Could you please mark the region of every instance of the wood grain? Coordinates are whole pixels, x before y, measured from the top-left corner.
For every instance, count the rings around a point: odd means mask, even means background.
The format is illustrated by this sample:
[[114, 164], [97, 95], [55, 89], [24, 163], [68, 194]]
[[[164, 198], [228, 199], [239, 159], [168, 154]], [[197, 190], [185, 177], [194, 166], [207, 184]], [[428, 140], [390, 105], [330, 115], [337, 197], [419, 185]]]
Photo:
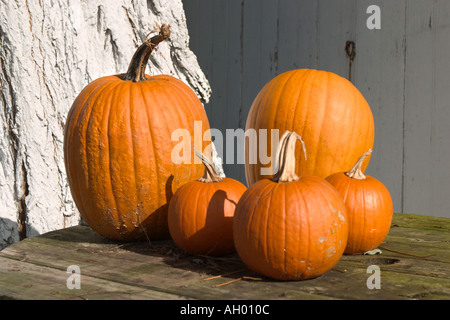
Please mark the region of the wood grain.
[[[271, 280], [250, 272], [236, 254], [220, 258], [187, 255], [168, 240], [151, 242], [123, 243], [106, 240], [86, 226], [78, 226], [60, 230], [24, 240], [0, 251], [0, 294], [3, 298], [26, 299], [193, 299], [295, 300], [302, 299], [450, 299], [450, 219], [404, 214], [395, 214], [391, 230], [378, 255], [365, 255], [343, 256], [334, 268], [322, 276], [313, 280], [284, 282]], [[66, 281], [69, 275], [66, 271], [69, 265], [79, 265], [81, 272], [81, 289], [67, 290]], [[381, 271], [381, 289], [368, 290], [366, 283], [369, 276], [366, 269], [371, 265], [378, 265]], [[410, 254], [423, 257], [414, 257]]]

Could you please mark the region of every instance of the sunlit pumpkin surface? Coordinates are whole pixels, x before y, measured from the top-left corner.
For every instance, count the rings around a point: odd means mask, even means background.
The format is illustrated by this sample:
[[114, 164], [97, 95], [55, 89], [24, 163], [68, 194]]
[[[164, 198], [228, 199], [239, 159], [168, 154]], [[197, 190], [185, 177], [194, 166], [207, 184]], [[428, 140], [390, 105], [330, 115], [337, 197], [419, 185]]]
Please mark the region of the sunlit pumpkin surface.
[[[280, 137], [286, 130], [295, 132], [301, 136], [307, 147], [308, 161], [301, 156], [301, 150], [297, 150], [296, 156], [297, 162], [296, 171], [297, 175], [313, 175], [324, 178], [333, 173], [345, 171], [355, 163], [359, 156], [373, 146], [374, 138], [374, 119], [369, 105], [355, 86], [346, 79], [329, 72], [305, 69], [299, 69], [283, 73], [273, 79], [263, 87], [255, 99], [249, 112], [246, 124], [246, 130], [255, 129], [258, 134], [260, 129], [278, 129]], [[261, 164], [261, 157], [255, 156], [256, 163], [250, 163], [254, 160], [248, 155], [254, 146], [247, 141], [246, 146], [246, 160], [245, 167], [248, 186], [263, 178], [271, 178], [270, 174], [261, 174], [261, 168], [267, 168], [271, 164]], [[257, 151], [269, 156], [276, 150], [271, 150], [271, 131], [267, 135], [267, 144], [262, 145], [269, 150]], [[362, 167], [364, 171], [369, 161]]]
[[[125, 81], [119, 76], [107, 76], [94, 81], [84, 88], [73, 104], [67, 119], [64, 146], [66, 168], [73, 198], [82, 216], [93, 229], [108, 238], [127, 240], [148, 237], [152, 239], [168, 237], [167, 214], [168, 201], [179, 186], [201, 177], [203, 173], [202, 163], [194, 163], [194, 154], [191, 158], [191, 164], [175, 164], [171, 158], [172, 148], [180, 141], [171, 141], [172, 131], [182, 128], [188, 129], [194, 146], [194, 121], [201, 121], [203, 131], [210, 128], [203, 106], [193, 91], [180, 80], [168, 75], [157, 75], [140, 82]], [[203, 147], [211, 143], [203, 142]]]

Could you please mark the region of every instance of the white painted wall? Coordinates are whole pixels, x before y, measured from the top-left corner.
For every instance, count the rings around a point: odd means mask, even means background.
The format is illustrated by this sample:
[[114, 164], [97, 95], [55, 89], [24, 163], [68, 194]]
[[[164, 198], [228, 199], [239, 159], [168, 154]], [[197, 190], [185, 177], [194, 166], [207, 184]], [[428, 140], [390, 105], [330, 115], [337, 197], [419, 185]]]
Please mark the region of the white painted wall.
[[[450, 1], [445, 0], [241, 0], [183, 0], [191, 39], [191, 46], [212, 87], [211, 99], [206, 108], [212, 126], [221, 130], [244, 128], [247, 114], [253, 99], [265, 83], [279, 73], [296, 68], [313, 68], [331, 71], [348, 78], [348, 61], [344, 48], [347, 40], [355, 41], [356, 55], [352, 66], [351, 79], [367, 99], [374, 113], [376, 129], [374, 152], [367, 173], [381, 180], [389, 189], [393, 197], [395, 211], [445, 217], [450, 217], [450, 28]], [[367, 29], [367, 7], [377, 5], [381, 10], [381, 29]], [[227, 175], [245, 182], [244, 165], [225, 163], [224, 168]]]

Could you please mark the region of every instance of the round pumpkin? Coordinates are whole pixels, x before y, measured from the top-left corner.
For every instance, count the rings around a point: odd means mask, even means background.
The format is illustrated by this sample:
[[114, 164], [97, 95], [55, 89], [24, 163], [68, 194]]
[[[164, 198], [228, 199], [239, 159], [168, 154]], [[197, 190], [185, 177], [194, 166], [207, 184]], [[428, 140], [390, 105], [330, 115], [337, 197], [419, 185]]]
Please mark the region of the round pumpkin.
[[[92, 82], [83, 89], [74, 102], [68, 115], [64, 135], [64, 157], [69, 185], [75, 203], [82, 217], [94, 231], [110, 239], [123, 240], [157, 239], [170, 237], [167, 219], [168, 202], [178, 187], [203, 175], [203, 167], [201, 162], [195, 161], [192, 153], [190, 163], [175, 164], [172, 160], [172, 150], [180, 141], [171, 141], [172, 133], [178, 129], [188, 130], [192, 139], [188, 142], [194, 145], [194, 121], [201, 121], [203, 132], [209, 129], [209, 123], [202, 104], [193, 91], [184, 82], [168, 75], [147, 76], [144, 71], [151, 53], [157, 44], [167, 39], [171, 33], [168, 25], [162, 25], [158, 34], [148, 39], [137, 50], [131, 61], [127, 73], [103, 77]], [[203, 148], [211, 142], [203, 141]]]
[[298, 177], [295, 172], [295, 141], [300, 138], [296, 133], [288, 132], [282, 136], [277, 154], [279, 154], [279, 170], [273, 179], [263, 179], [250, 186], [242, 196], [236, 207], [234, 225], [234, 235], [236, 250], [243, 261], [252, 271], [277, 280], [302, 280], [318, 277], [332, 268], [340, 259], [344, 251], [348, 235], [348, 225], [345, 205], [341, 196], [328, 182], [321, 178], [314, 176], [308, 176]]
[[[246, 125], [246, 132], [254, 130], [258, 139], [267, 136], [267, 141], [252, 141], [246, 138], [245, 151], [245, 172], [248, 186], [263, 178], [271, 178], [274, 172], [271, 168], [271, 163], [261, 162], [261, 154], [270, 157], [272, 149], [276, 150], [272, 145], [272, 130], [277, 129], [280, 135], [287, 130], [298, 133], [308, 147], [308, 161], [303, 160], [298, 150], [296, 156], [297, 161], [296, 172], [299, 176], [312, 175], [324, 178], [333, 173], [347, 170], [358, 158], [363, 152], [373, 147], [374, 137], [374, 120], [370, 107], [358, 89], [348, 80], [333, 73], [324, 71], [303, 69], [289, 71], [279, 75], [266, 84], [255, 98], [248, 114]], [[256, 144], [261, 148], [256, 155]], [[260, 130], [267, 130], [263, 137]], [[365, 170], [367, 163], [362, 167]]]
[[221, 177], [217, 174], [212, 164], [205, 156], [200, 154], [199, 156], [205, 166], [205, 174], [201, 179], [189, 182], [177, 190], [170, 202], [168, 216], [169, 230], [174, 243], [188, 253], [196, 255], [221, 256], [235, 252], [233, 236], [233, 222], [235, 207], [241, 196], [248, 189], [240, 182], [231, 178]]
[[385, 239], [390, 229], [393, 215], [393, 202], [389, 191], [384, 184], [377, 179], [373, 177], [363, 174], [361, 168], [363, 161], [373, 152], [370, 150], [364, 154], [348, 172], [342, 172], [333, 174], [326, 178], [336, 189], [343, 196], [347, 209], [349, 224], [349, 235], [347, 245], [344, 254], [360, 254], [378, 247]]

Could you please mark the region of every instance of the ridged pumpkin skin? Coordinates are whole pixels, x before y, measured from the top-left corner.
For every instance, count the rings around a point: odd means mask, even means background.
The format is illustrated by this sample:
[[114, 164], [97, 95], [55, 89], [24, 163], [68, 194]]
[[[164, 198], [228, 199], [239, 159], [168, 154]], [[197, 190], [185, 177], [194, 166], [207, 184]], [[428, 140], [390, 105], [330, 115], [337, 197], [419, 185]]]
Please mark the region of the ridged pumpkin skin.
[[234, 226], [234, 234], [236, 249], [240, 257], [251, 270], [258, 273], [277, 280], [302, 280], [318, 277], [332, 268], [340, 259], [344, 251], [348, 235], [348, 227], [345, 207], [342, 198], [332, 186], [321, 178], [311, 176], [303, 177], [297, 182], [277, 183], [267, 179], [260, 180], [249, 188], [243, 195], [236, 208]]
[[178, 189], [170, 202], [168, 215], [169, 229], [173, 241], [182, 249], [192, 254], [197, 255], [221, 256], [235, 252], [233, 236], [233, 220], [236, 205], [242, 194], [247, 190], [246, 186], [236, 180], [229, 178], [224, 178], [219, 182], [211, 182], [207, 183], [198, 181], [192, 181]]
[[[277, 174], [274, 179], [263, 179], [250, 186], [240, 199], [236, 208], [234, 222], [234, 239], [237, 252], [246, 265], [253, 271], [268, 277], [279, 280], [301, 280], [315, 278], [330, 270], [340, 259], [345, 249], [348, 236], [348, 224], [346, 210], [342, 197], [328, 182], [321, 178], [313, 176], [298, 177], [294, 172], [295, 157], [288, 163], [281, 160], [281, 175]], [[287, 151], [293, 154], [295, 150]]]
[[[173, 132], [178, 129], [188, 130], [191, 138], [190, 144], [194, 146], [194, 121], [201, 121], [202, 127], [200, 134], [209, 129], [209, 125], [204, 108], [194, 92], [182, 81], [168, 75], [149, 76], [145, 74], [145, 69], [152, 50], [161, 42], [170, 38], [170, 26], [163, 24], [156, 30], [158, 33], [144, 42], [136, 51], [125, 74], [103, 77], [92, 82], [85, 87], [75, 100], [68, 115], [64, 135], [64, 159], [69, 184], [73, 198], [83, 218], [93, 230], [107, 238], [118, 240], [135, 240], [169, 238], [167, 217], [168, 203], [178, 187], [201, 176], [203, 171], [201, 162], [195, 161], [192, 153], [190, 163], [175, 164], [172, 158], [172, 148], [180, 142], [171, 140]], [[203, 140], [203, 149], [211, 142]]]
[[[351, 82], [333, 73], [323, 71], [304, 69], [297, 69], [280, 74], [264, 86], [255, 99], [248, 114], [246, 125], [246, 130], [255, 129], [259, 136], [259, 129], [279, 129], [279, 135], [283, 134], [286, 130], [298, 133], [308, 147], [308, 162], [301, 155], [301, 150], [297, 150], [296, 157], [297, 161], [296, 172], [299, 176], [312, 175], [324, 178], [333, 173], [345, 171], [353, 164], [363, 152], [373, 147], [374, 137], [374, 119], [370, 108], [363, 96]], [[271, 175], [261, 175], [261, 168], [268, 168], [271, 164], [261, 164], [260, 157], [256, 157], [256, 164], [249, 155], [249, 145], [248, 140], [245, 146], [246, 153], [245, 169], [248, 186], [263, 178], [271, 178]], [[271, 132], [268, 130], [267, 156], [271, 156]], [[367, 167], [368, 161], [363, 168]]]
[[363, 179], [352, 178], [343, 172], [333, 174], [326, 178], [343, 197], [346, 205], [349, 223], [349, 235], [347, 245], [344, 254], [360, 254], [378, 247], [385, 239], [389, 232], [393, 215], [393, 202], [389, 191], [384, 184], [375, 178], [368, 176], [363, 176]]
[[[72, 196], [83, 218], [93, 230], [108, 238], [120, 240], [132, 240], [141, 239], [147, 236], [152, 239], [168, 238], [167, 212], [168, 202], [179, 186], [202, 176], [203, 168], [202, 163], [194, 163], [192, 154], [191, 164], [173, 164], [171, 157], [172, 148], [180, 141], [171, 141], [171, 133], [181, 127], [190, 131], [193, 146], [194, 128], [194, 121], [202, 121], [204, 131], [209, 129], [208, 119], [201, 103], [193, 91], [181, 81], [168, 75], [153, 76], [141, 82], [124, 81], [119, 75], [104, 77], [94, 81], [85, 87], [76, 99], [68, 115], [65, 131], [64, 144], [65, 164]], [[204, 142], [203, 148], [209, 143]]]

